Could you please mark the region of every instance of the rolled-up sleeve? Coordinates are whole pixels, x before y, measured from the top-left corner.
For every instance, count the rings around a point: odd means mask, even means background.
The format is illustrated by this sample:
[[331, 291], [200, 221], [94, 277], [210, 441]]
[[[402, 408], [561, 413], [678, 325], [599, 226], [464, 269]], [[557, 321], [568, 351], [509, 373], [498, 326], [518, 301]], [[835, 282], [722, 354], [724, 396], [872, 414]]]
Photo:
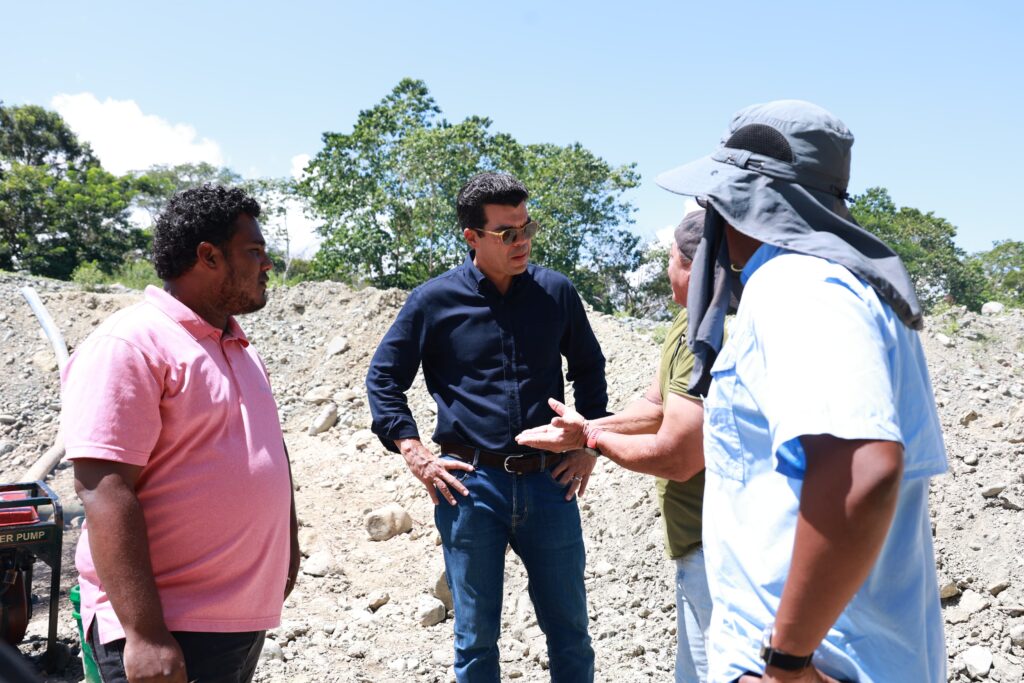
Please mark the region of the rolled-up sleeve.
[[380, 343], [371, 361], [366, 380], [367, 394], [372, 417], [371, 431], [378, 436], [383, 446], [393, 452], [398, 452], [394, 440], [408, 438], [419, 438], [419, 432], [408, 404], [406, 394], [414, 379], [421, 360], [425, 328], [421, 297], [415, 289], [410, 295], [393, 324]]

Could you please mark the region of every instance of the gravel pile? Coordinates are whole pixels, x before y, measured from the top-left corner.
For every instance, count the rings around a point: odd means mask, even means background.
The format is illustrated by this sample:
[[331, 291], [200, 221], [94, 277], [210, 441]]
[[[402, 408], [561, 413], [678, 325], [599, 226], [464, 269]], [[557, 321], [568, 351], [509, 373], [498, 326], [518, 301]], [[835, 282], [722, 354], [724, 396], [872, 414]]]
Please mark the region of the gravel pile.
[[[258, 681], [446, 681], [451, 679], [451, 611], [429, 497], [398, 456], [385, 451], [367, 429], [370, 420], [363, 383], [369, 358], [406, 297], [398, 290], [355, 290], [335, 283], [306, 283], [273, 291], [270, 305], [241, 321], [269, 367], [293, 461], [304, 558], [297, 588], [286, 604], [283, 625], [271, 633], [257, 677]], [[985, 316], [954, 310], [928, 319], [923, 336], [947, 441], [951, 472], [933, 482], [932, 509], [952, 680], [1024, 681], [1024, 439], [1024, 312], [1011, 310]], [[601, 461], [581, 502], [588, 553], [587, 582], [599, 681], [670, 681], [675, 649], [673, 565], [665, 558], [652, 480]], [[49, 346], [17, 288], [29, 282], [36, 288], [73, 349], [108, 313], [140, 299], [139, 292], [86, 293], [69, 284], [0, 273], [0, 481], [15, 481], [55, 437], [59, 404], [55, 366]], [[659, 354], [651, 323], [592, 314], [592, 322], [608, 359], [610, 407], [620, 408], [645, 390]], [[547, 681], [545, 644], [527, 595], [525, 571], [514, 553], [507, 555], [502, 645], [503, 677], [525, 681]], [[75, 581], [71, 557], [81, 519], [69, 468], [60, 467], [51, 479], [70, 512], [62, 585], [66, 591]], [[410, 402], [425, 439], [432, 431], [436, 410], [419, 377], [410, 392]], [[38, 653], [45, 628], [45, 606], [39, 605], [24, 652]], [[78, 642], [69, 608], [61, 612], [61, 639], [74, 655]], [[48, 680], [81, 681], [81, 666], [72, 658], [65, 673]], [[45, 602], [45, 571], [33, 586]]]

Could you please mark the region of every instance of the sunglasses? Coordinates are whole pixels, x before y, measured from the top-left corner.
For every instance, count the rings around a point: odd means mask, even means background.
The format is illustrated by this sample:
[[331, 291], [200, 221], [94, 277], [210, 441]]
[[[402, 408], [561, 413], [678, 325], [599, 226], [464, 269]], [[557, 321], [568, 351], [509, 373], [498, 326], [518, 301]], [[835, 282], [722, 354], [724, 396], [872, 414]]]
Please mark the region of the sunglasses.
[[477, 232], [490, 234], [499, 237], [504, 245], [511, 245], [518, 241], [532, 239], [540, 229], [540, 225], [536, 221], [531, 221], [520, 228], [509, 228], [499, 231], [492, 231], [481, 229], [475, 229]]

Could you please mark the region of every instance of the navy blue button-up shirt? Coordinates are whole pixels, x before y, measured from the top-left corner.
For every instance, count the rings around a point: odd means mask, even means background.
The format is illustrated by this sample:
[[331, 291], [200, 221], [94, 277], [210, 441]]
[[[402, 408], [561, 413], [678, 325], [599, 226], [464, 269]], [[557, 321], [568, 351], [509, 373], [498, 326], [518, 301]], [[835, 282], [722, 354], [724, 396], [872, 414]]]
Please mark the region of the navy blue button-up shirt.
[[530, 264], [526, 272], [515, 277], [504, 297], [474, 264], [471, 250], [464, 264], [415, 288], [374, 354], [366, 380], [373, 430], [389, 450], [398, 452], [393, 440], [420, 436], [405, 395], [422, 363], [427, 388], [437, 404], [437, 425], [432, 439], [437, 443], [452, 442], [502, 453], [518, 453], [530, 450], [515, 443], [514, 438], [521, 430], [548, 423], [554, 414], [546, 402], [550, 396], [564, 401], [562, 357], [567, 358], [567, 378], [573, 385], [576, 409], [588, 419], [607, 415], [605, 360], [576, 290], [563, 274]]

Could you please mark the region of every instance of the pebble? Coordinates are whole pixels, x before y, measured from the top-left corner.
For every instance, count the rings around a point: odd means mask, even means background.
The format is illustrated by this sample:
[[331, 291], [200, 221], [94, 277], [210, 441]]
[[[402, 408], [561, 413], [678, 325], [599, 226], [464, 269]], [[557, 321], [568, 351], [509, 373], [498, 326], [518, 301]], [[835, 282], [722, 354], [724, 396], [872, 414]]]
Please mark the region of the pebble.
[[981, 495], [986, 498], [992, 498], [996, 497], [1006, 489], [1008, 485], [1005, 483], [993, 483], [983, 487], [981, 491]]
[[366, 606], [371, 612], [375, 612], [390, 601], [390, 595], [386, 592], [382, 590], [375, 590], [368, 595], [366, 599]]

